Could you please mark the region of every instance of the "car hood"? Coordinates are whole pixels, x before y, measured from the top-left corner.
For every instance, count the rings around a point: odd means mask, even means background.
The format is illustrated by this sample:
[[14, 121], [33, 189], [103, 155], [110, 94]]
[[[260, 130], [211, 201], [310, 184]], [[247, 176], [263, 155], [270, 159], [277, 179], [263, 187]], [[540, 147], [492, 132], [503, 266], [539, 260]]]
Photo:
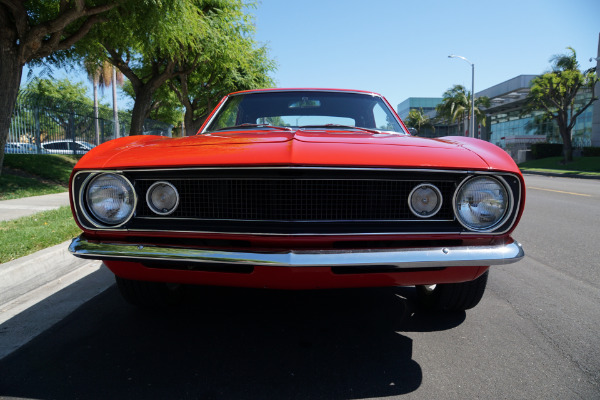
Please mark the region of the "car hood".
[[106, 169], [127, 169], [145, 167], [166, 168], [170, 167], [298, 165], [388, 167], [463, 169], [483, 170], [494, 168], [480, 153], [485, 151], [489, 143], [476, 140], [472, 142], [458, 138], [427, 139], [405, 135], [337, 130], [302, 129], [294, 131], [277, 130], [271, 131], [265, 130], [215, 133], [174, 139], [155, 136], [132, 136], [111, 141], [92, 150], [77, 164], [77, 169], [101, 168]]

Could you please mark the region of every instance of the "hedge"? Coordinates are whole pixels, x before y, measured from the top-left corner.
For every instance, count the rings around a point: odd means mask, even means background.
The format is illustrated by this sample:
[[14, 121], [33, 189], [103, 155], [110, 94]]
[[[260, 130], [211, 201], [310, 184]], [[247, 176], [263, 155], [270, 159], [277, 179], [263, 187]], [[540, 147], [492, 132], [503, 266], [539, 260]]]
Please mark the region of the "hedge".
[[582, 155], [585, 157], [595, 157], [600, 156], [600, 147], [583, 147], [583, 151]]
[[560, 156], [563, 154], [563, 144], [545, 143], [534, 143], [531, 147], [532, 154], [535, 159], [539, 159], [551, 157]]

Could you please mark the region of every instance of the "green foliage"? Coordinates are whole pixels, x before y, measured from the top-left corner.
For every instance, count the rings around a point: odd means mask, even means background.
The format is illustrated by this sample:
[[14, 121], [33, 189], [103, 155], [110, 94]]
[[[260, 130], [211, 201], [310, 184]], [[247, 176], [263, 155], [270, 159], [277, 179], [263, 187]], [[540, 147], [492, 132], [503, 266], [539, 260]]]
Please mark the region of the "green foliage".
[[32, 178], [12, 174], [10, 170], [4, 168], [3, 173], [0, 177], [0, 200], [6, 200], [57, 193], [63, 192], [67, 191], [66, 187], [60, 185], [52, 182], [47, 182]]
[[600, 157], [575, 157], [573, 161], [566, 164], [561, 156], [557, 156], [536, 160], [529, 161], [519, 164], [519, 168], [524, 171], [532, 171], [558, 173], [566, 173], [576, 175], [580, 174], [591, 175], [600, 175]]
[[[66, 78], [60, 80], [35, 77], [27, 83], [21, 91], [20, 96], [35, 104], [48, 110], [54, 111], [59, 119], [64, 122], [65, 117], [58, 117], [58, 113], [67, 114], [72, 113], [80, 115], [89, 115], [90, 111], [93, 107], [93, 101], [87, 96], [87, 89], [82, 82], [73, 83]], [[108, 104], [100, 104], [99, 111], [99, 118], [112, 119], [112, 110]]]
[[[558, 55], [551, 58], [552, 70], [535, 78], [531, 81], [531, 87], [527, 99], [527, 106], [523, 112], [542, 111], [547, 119], [552, 119], [556, 121], [563, 141], [563, 153], [567, 162], [572, 160], [572, 150], [571, 133], [577, 118], [582, 113], [596, 100], [594, 89], [598, 79], [595, 69], [581, 71], [576, 58], [576, 51], [569, 47], [570, 54]], [[584, 88], [591, 93], [589, 100], [581, 102], [576, 101], [577, 95]]]
[[408, 127], [413, 128], [417, 131], [417, 134], [419, 134], [422, 128], [428, 127], [435, 131], [435, 128], [432, 121], [429, 117], [425, 115], [422, 109], [418, 110], [414, 109], [411, 109], [408, 116], [404, 122]]
[[58, 209], [35, 214], [31, 216], [20, 218], [15, 220], [0, 222], [0, 263], [4, 263], [24, 256], [54, 245], [59, 244], [74, 237], [81, 232], [73, 220], [70, 207], [62, 207]]
[[33, 154], [7, 154], [5, 157], [5, 165], [13, 169], [17, 169], [39, 177], [57, 182], [66, 186], [69, 180], [71, 172], [78, 160], [81, 156], [54, 154], [37, 155]]
[[257, 46], [251, 38], [233, 34], [228, 43], [234, 47], [221, 49], [217, 48], [206, 54], [207, 62], [200, 63], [197, 68], [188, 74], [183, 74], [169, 82], [169, 86], [185, 107], [186, 113], [186, 126], [188, 135], [196, 133], [204, 120], [222, 97], [232, 92], [258, 88], [271, 87], [275, 84], [268, 74], [275, 68], [274, 62], [268, 59], [266, 48]]
[[[436, 108], [437, 115], [448, 122], [459, 122], [467, 120], [471, 107], [471, 94], [463, 85], [455, 85], [444, 92], [442, 101]], [[485, 113], [481, 108], [490, 106], [490, 101], [488, 97], [483, 96], [475, 99], [474, 110], [477, 123], [481, 123], [484, 127], [486, 123]]]
[[[182, 105], [176, 94], [166, 85], [159, 87], [154, 94], [151, 101], [151, 107], [149, 117], [151, 119], [175, 126], [180, 126], [183, 120], [184, 107]], [[135, 100], [135, 93], [131, 84], [129, 81], [125, 81], [122, 88], [123, 92], [132, 99]]]
[[172, 94], [162, 88], [169, 79], [179, 90], [178, 97], [197, 119], [205, 115], [204, 108], [215, 106], [214, 97], [219, 97], [231, 89], [262, 86], [272, 83], [262, 71], [270, 71], [272, 67], [264, 49], [256, 49], [252, 37], [254, 30], [250, 17], [243, 12], [248, 5], [239, 0], [186, 0], [170, 1], [148, 0], [143, 2], [127, 2], [111, 13], [111, 29], [97, 29], [76, 47], [78, 55], [99, 60], [107, 59], [118, 68], [131, 82], [127, 92], [135, 98], [130, 134], [139, 133], [142, 119], [152, 116], [174, 123], [180, 120]]
[[562, 144], [544, 143], [535, 143], [531, 145], [531, 149], [534, 159], [539, 159], [558, 156], [562, 155]]
[[[36, 77], [28, 82], [19, 95], [20, 103], [24, 107], [18, 107], [14, 113], [12, 123], [18, 125], [27, 120], [32, 124], [39, 123], [41, 139], [58, 135], [64, 137], [68, 137], [76, 132], [88, 131], [93, 123], [93, 101], [87, 97], [87, 90], [83, 83], [73, 83], [66, 79], [56, 80]], [[113, 116], [112, 112], [107, 105], [102, 105], [99, 109], [99, 117], [108, 120], [112, 120]], [[33, 140], [33, 132], [28, 132], [21, 140]]]
[[19, 154], [5, 154], [4, 164], [7, 169], [0, 178], [0, 200], [3, 200], [26, 197], [62, 192], [66, 191], [70, 175], [73, 168], [80, 156], [64, 155], [41, 155]]
[[586, 157], [600, 157], [600, 147], [584, 147], [583, 150], [583, 156]]
[[60, 111], [79, 111], [84, 109], [87, 111], [93, 104], [87, 95], [87, 90], [82, 82], [72, 83], [67, 79], [58, 80], [39, 78], [37, 77], [27, 83], [21, 92], [25, 97], [45, 107]]

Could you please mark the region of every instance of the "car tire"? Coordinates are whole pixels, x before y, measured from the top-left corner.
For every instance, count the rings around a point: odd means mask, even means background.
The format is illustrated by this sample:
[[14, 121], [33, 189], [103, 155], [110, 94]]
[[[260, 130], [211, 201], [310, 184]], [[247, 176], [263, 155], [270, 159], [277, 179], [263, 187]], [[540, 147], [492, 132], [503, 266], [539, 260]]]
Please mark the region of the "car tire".
[[475, 280], [461, 283], [440, 284], [434, 285], [416, 285], [418, 303], [424, 308], [429, 310], [446, 311], [464, 311], [475, 307], [480, 301], [484, 294], [488, 278], [489, 271], [487, 271]]
[[175, 305], [180, 303], [182, 299], [182, 291], [180, 285], [176, 285], [160, 282], [156, 282], [133, 280], [123, 278], [115, 276], [118, 289], [125, 300], [131, 304], [139, 307], [148, 308], [161, 308]]

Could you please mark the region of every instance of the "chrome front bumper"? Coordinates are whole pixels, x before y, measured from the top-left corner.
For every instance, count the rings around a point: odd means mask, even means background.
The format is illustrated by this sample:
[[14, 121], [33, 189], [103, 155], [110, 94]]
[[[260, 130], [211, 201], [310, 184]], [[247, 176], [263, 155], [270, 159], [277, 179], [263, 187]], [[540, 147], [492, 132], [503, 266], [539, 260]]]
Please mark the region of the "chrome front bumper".
[[139, 245], [127, 243], [110, 243], [89, 241], [82, 235], [72, 241], [69, 250], [73, 255], [81, 258], [138, 262], [157, 261], [208, 264], [228, 264], [283, 267], [348, 267], [389, 266], [399, 268], [421, 268], [504, 265], [516, 262], [524, 257], [522, 246], [516, 241], [507, 244], [480, 246], [465, 246], [434, 248], [423, 248], [330, 250], [288, 250], [268, 252], [254, 252], [215, 250], [149, 245]]

